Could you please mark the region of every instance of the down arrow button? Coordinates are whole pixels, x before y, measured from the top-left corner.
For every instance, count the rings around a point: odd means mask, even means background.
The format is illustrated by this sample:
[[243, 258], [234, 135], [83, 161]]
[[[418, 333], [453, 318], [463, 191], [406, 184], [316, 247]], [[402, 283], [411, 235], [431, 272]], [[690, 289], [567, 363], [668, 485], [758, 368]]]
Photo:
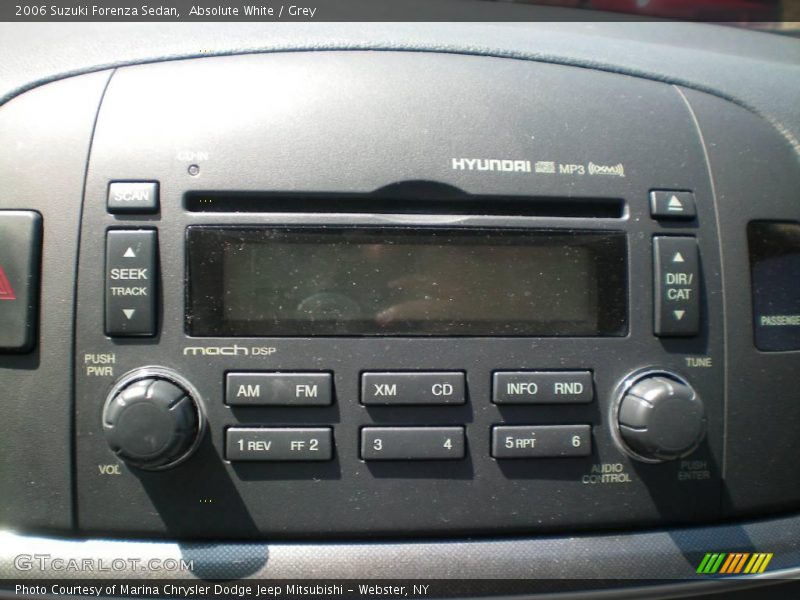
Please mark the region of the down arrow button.
[[152, 336], [156, 334], [156, 305], [158, 273], [157, 268], [157, 231], [150, 229], [143, 230], [108, 230], [106, 242], [105, 305], [105, 333], [110, 336]]
[[693, 336], [699, 334], [700, 322], [700, 286], [699, 259], [697, 243], [695, 237], [656, 236], [653, 241], [654, 254], [655, 302], [655, 311], [654, 333], [659, 336]]

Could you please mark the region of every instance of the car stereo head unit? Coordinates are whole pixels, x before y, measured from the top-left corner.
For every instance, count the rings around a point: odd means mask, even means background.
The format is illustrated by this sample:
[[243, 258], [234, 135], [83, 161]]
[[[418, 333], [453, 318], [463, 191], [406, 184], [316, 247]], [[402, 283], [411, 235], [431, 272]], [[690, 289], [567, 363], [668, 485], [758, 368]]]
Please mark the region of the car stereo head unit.
[[[123, 69], [114, 75], [98, 117], [87, 178], [80, 247], [76, 336], [77, 522], [83, 532], [200, 537], [488, 534], [707, 521], [721, 514], [724, 412], [720, 248], [714, 203], [702, 145], [684, 100], [669, 86], [616, 75], [497, 59], [428, 55], [408, 64], [402, 56], [328, 53], [311, 61], [300, 55], [205, 60]], [[486, 111], [473, 99], [488, 75], [503, 94], [503, 111]]]

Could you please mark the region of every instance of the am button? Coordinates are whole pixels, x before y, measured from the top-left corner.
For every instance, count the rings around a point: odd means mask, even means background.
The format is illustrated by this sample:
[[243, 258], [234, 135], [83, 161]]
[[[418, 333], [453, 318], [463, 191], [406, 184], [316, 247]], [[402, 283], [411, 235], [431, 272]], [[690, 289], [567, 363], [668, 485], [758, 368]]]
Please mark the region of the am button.
[[328, 372], [236, 372], [226, 374], [226, 385], [225, 402], [231, 406], [324, 406], [331, 405], [333, 400], [333, 375]]

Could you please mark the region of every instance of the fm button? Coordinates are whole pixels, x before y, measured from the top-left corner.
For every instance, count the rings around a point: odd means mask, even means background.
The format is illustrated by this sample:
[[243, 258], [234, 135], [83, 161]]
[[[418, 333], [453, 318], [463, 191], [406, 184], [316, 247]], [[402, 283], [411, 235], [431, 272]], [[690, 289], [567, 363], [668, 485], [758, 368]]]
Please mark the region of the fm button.
[[156, 285], [158, 277], [157, 270], [157, 232], [153, 230], [111, 230], [107, 232], [106, 249], [105, 333], [110, 336], [152, 336], [156, 334]]

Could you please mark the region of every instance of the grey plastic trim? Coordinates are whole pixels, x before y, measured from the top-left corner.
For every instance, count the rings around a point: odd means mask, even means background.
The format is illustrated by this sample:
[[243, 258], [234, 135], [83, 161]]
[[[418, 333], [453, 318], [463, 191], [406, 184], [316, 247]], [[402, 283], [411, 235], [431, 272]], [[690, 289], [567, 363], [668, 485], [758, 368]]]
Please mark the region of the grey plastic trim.
[[[0, 54], [6, 58], [0, 65], [0, 104], [18, 94], [49, 81], [111, 67], [199, 57], [270, 52], [322, 50], [382, 50], [455, 53], [514, 58], [562, 64], [631, 75], [681, 85], [727, 99], [762, 116], [800, 152], [800, 108], [793, 93], [800, 83], [800, 39], [712, 24], [659, 22], [571, 22], [419, 23], [179, 23], [152, 23], [138, 27], [120, 23], [77, 23], [68, 25], [52, 23], [0, 23]], [[577, 19], [586, 13], [564, 9], [557, 11], [531, 11], [531, 17], [550, 21]], [[493, 5], [499, 20], [505, 15], [501, 2]]]
[[[761, 576], [742, 577], [751, 580], [800, 578], [800, 514], [776, 519], [702, 527], [643, 532], [550, 537], [410, 542], [269, 543], [265, 542], [220, 543], [129, 540], [52, 538], [19, 535], [11, 532], [0, 532], [0, 578], [75, 578], [81, 574], [38, 570], [20, 571], [13, 566], [16, 555], [42, 553], [65, 558], [174, 558], [195, 561], [192, 576], [205, 579], [274, 578], [403, 578], [460, 579], [501, 578], [544, 579], [563, 578], [587, 580], [616, 579], [674, 579], [675, 583], [690, 582], [694, 589], [702, 583], [695, 571], [704, 554], [711, 551], [772, 552], [774, 556], [768, 571]], [[98, 573], [92, 576], [110, 578], [143, 578], [153, 574], [139, 570]], [[165, 578], [186, 578], [189, 573], [165, 572], [158, 575]]]

